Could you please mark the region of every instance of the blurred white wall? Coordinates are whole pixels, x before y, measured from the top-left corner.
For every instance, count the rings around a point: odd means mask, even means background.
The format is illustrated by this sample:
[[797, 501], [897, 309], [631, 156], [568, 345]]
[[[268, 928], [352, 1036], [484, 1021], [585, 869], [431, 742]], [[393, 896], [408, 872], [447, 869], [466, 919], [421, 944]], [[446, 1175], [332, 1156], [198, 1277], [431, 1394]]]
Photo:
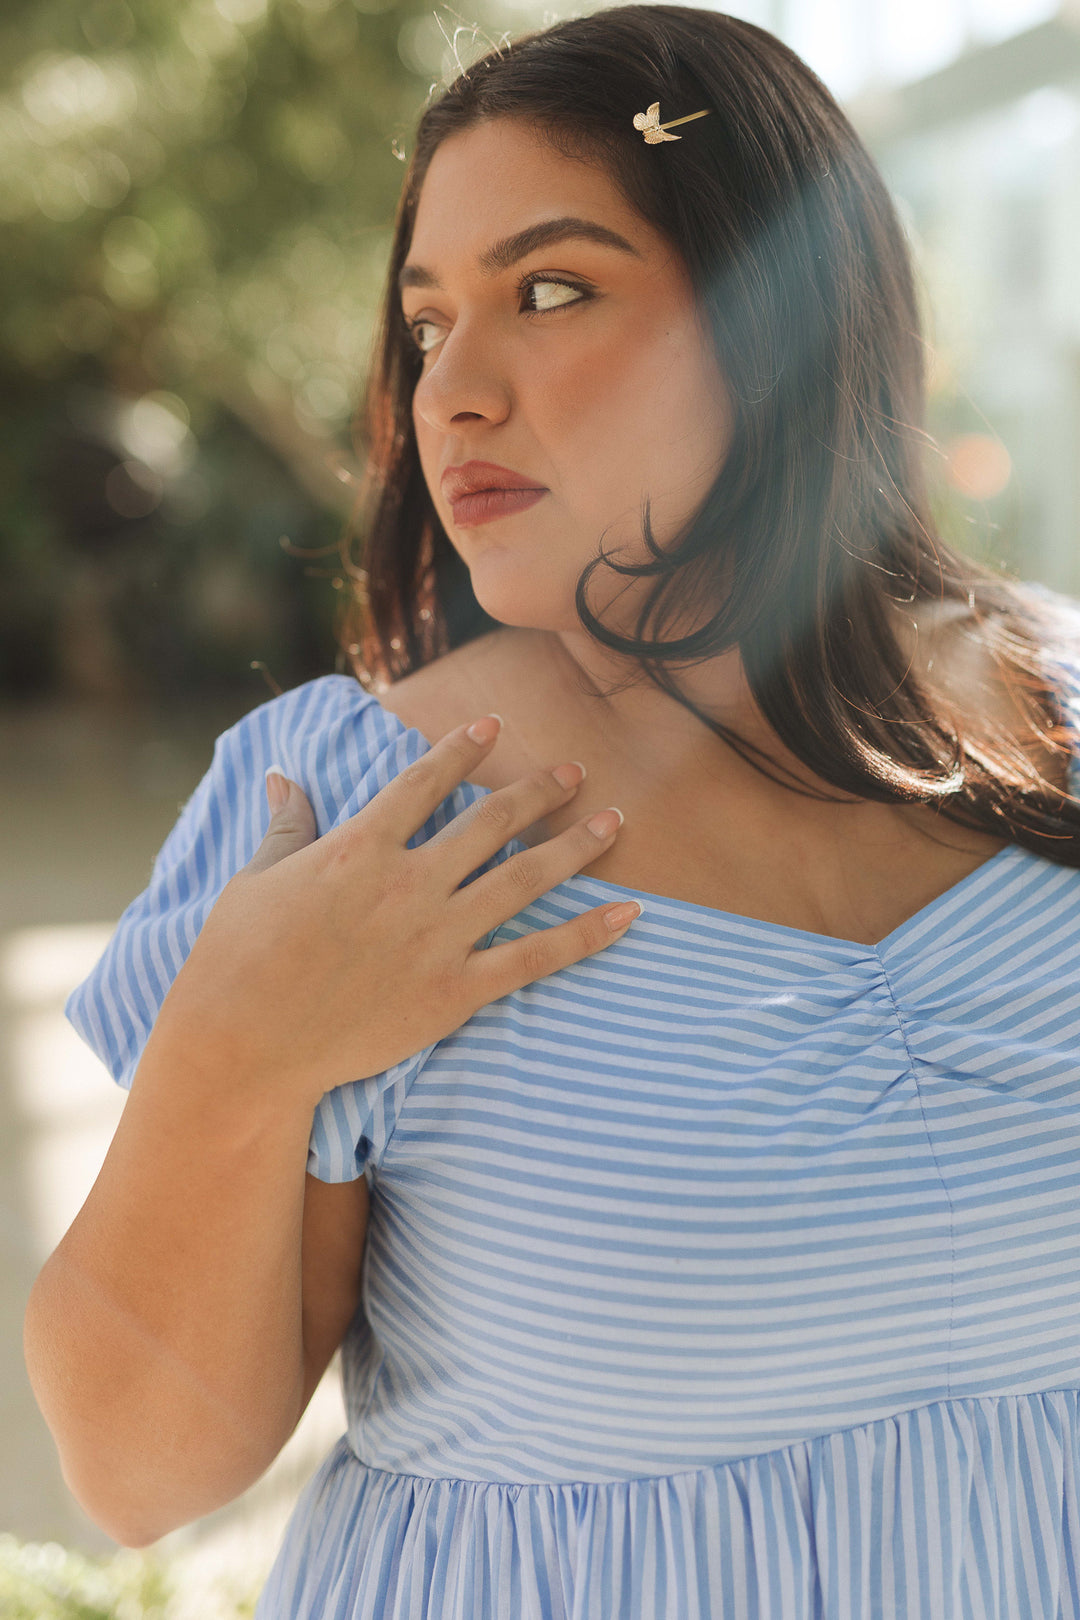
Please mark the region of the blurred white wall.
[[[167, 724], [149, 714], [121, 714], [90, 703], [77, 706], [42, 704], [0, 714], [0, 1156], [0, 1435], [0, 1529], [30, 1541], [54, 1541], [92, 1553], [114, 1552], [115, 1546], [84, 1514], [64, 1486], [51, 1436], [33, 1398], [22, 1354], [22, 1322], [29, 1290], [39, 1268], [75, 1217], [98, 1173], [126, 1096], [62, 1016], [65, 998], [96, 962], [122, 911], [147, 883], [153, 858], [210, 761], [215, 737], [240, 716], [231, 710], [188, 713]], [[300, 1487], [345, 1428], [336, 1356], [300, 1425], [268, 1473], [236, 1503], [158, 1542], [154, 1551], [183, 1559], [192, 1620], [215, 1620], [217, 1593], [249, 1590], [265, 1575]]]

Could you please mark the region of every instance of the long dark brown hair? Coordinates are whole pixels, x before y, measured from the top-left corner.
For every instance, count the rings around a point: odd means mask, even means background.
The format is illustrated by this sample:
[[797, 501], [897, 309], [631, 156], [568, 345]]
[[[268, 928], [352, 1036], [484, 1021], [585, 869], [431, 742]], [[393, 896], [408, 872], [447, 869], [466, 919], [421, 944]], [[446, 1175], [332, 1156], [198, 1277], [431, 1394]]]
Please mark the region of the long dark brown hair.
[[[780, 764], [697, 708], [678, 688], [667, 665], [689, 666], [738, 646], [755, 703], [777, 736], [819, 779], [858, 799], [936, 804], [946, 819], [1019, 843], [1064, 864], [1080, 866], [1080, 803], [1046, 775], [1038, 756], [1070, 748], [1060, 670], [1078, 651], [1069, 608], [947, 546], [935, 528], [926, 479], [924, 351], [907, 242], [878, 169], [828, 89], [789, 48], [768, 32], [725, 14], [667, 4], [626, 5], [562, 22], [491, 49], [423, 111], [400, 201], [374, 358], [357, 432], [367, 468], [351, 542], [359, 541], [356, 601], [339, 622], [342, 644], [365, 687], [396, 679], [494, 628], [432, 504], [420, 466], [410, 406], [423, 359], [404, 325], [396, 282], [410, 245], [420, 187], [439, 143], [484, 119], [521, 120], [560, 153], [600, 164], [634, 209], [682, 254], [735, 409], [731, 448], [706, 500], [673, 540], [658, 546], [644, 505], [645, 563], [616, 563], [599, 549], [577, 582], [576, 605], [583, 628], [685, 706], [757, 768], [803, 792]], [[983, 714], [962, 718], [946, 690], [917, 675], [899, 632], [902, 612], [932, 602], [961, 615], [1024, 717], [1020, 732]], [[587, 583], [598, 566], [650, 581], [633, 637], [618, 635], [589, 611]], [[631, 119], [657, 99], [667, 118], [708, 107], [678, 143], [646, 144]], [[691, 622], [701, 627], [665, 641], [644, 632]]]

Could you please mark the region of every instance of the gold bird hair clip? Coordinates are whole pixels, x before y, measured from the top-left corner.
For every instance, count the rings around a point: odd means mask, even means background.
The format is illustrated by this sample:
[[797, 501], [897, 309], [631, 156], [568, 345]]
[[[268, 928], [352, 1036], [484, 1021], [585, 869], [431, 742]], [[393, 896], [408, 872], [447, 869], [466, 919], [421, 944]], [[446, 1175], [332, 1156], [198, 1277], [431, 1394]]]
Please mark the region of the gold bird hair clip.
[[659, 100], [649, 106], [647, 112], [634, 115], [633, 122], [634, 128], [642, 132], [646, 143], [655, 144], [665, 141], [679, 140], [681, 137], [667, 133], [671, 127], [708, 115], [710, 108], [661, 124], [659, 120]]

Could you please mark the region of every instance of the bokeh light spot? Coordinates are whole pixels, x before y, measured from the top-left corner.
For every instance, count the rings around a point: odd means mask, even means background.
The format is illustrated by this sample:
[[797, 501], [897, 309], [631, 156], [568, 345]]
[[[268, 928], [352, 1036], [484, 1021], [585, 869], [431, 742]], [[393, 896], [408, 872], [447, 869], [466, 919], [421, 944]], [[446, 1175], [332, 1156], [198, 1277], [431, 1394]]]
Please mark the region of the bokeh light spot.
[[267, 0], [214, 0], [215, 8], [227, 22], [238, 27], [253, 27], [263, 22], [267, 14]]
[[326, 421], [341, 421], [348, 415], [350, 401], [347, 390], [340, 380], [331, 376], [318, 375], [309, 379], [300, 390], [300, 398], [304, 406], [315, 416]]
[[67, 223], [79, 217], [86, 210], [87, 202], [79, 183], [80, 178], [79, 171], [70, 163], [62, 160], [49, 162], [35, 180], [34, 193], [37, 209], [47, 218], [57, 223]]
[[122, 60], [116, 59], [103, 63], [86, 56], [49, 54], [33, 59], [21, 93], [22, 104], [26, 112], [49, 140], [63, 139], [103, 123], [123, 124], [136, 112], [139, 96], [132, 74]]
[[124, 0], [92, 0], [81, 8], [80, 27], [89, 44], [97, 50], [129, 44], [136, 34], [135, 20], [131, 10]]
[[77, 182], [80, 192], [90, 205], [103, 209], [112, 209], [122, 202], [130, 190], [131, 176], [128, 167], [116, 153], [100, 147], [96, 151], [87, 154], [77, 176]]
[[1000, 495], [1008, 485], [1012, 470], [1011, 457], [1002, 443], [986, 434], [969, 433], [954, 437], [946, 446], [948, 479], [952, 487], [965, 496], [977, 500], [988, 500]]
[[139, 276], [155, 267], [159, 245], [156, 233], [146, 221], [133, 216], [120, 216], [110, 221], [102, 235], [102, 249], [109, 263], [123, 276]]
[[447, 49], [446, 40], [435, 14], [406, 18], [400, 27], [397, 43], [399, 56], [404, 65], [412, 71], [422, 76], [442, 70], [444, 55]]
[[188, 466], [194, 453], [194, 441], [188, 427], [189, 415], [186, 405], [178, 396], [164, 391], [157, 391], [147, 394], [125, 407], [118, 417], [117, 430], [121, 443], [129, 455], [164, 477], [175, 476]]
[[105, 479], [105, 497], [112, 509], [121, 517], [136, 519], [149, 515], [160, 503], [164, 489], [164, 482], [159, 474], [138, 460], [128, 460], [113, 467]]

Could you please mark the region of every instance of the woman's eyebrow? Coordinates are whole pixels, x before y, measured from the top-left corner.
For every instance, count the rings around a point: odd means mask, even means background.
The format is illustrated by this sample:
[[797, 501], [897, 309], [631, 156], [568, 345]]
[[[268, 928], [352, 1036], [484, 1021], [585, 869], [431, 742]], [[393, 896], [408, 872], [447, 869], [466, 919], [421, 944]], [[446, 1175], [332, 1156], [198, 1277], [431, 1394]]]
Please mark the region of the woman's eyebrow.
[[[481, 273], [487, 276], [497, 275], [531, 252], [558, 242], [571, 239], [585, 240], [613, 248], [640, 258], [643, 254], [617, 232], [596, 222], [570, 216], [550, 220], [539, 222], [498, 241], [479, 254], [478, 263]], [[407, 287], [422, 287], [443, 290], [434, 272], [416, 264], [405, 263], [398, 275], [398, 288], [402, 291]]]

